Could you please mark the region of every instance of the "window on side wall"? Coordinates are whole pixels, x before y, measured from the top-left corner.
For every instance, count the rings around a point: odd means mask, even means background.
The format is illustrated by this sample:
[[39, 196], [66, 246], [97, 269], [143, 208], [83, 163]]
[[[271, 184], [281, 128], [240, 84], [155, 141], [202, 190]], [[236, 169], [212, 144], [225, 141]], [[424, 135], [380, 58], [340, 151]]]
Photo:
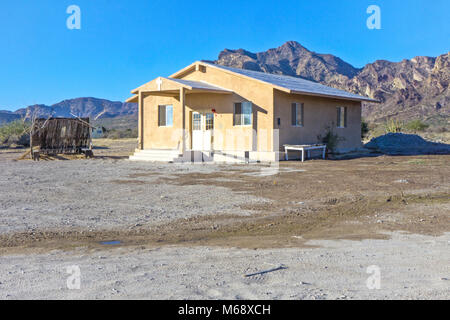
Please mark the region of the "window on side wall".
[[172, 127], [173, 125], [173, 106], [171, 105], [159, 105], [158, 108], [158, 123], [160, 127]]
[[347, 107], [337, 107], [337, 127], [340, 128], [346, 128], [347, 126]]
[[292, 126], [304, 127], [304, 104], [302, 103], [292, 103], [291, 106], [291, 122]]
[[233, 125], [236, 126], [244, 126], [251, 125], [252, 123], [252, 103], [250, 102], [243, 102], [241, 103], [235, 103], [234, 106], [234, 110]]

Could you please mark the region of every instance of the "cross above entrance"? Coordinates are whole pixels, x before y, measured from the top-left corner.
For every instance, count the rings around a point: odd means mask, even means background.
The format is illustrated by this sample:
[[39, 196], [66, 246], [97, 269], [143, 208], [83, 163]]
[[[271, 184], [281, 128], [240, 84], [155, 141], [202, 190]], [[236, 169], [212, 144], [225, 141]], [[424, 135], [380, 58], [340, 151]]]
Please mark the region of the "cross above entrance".
[[156, 82], [158, 86], [158, 91], [161, 91], [162, 79], [160, 78], [158, 78]]

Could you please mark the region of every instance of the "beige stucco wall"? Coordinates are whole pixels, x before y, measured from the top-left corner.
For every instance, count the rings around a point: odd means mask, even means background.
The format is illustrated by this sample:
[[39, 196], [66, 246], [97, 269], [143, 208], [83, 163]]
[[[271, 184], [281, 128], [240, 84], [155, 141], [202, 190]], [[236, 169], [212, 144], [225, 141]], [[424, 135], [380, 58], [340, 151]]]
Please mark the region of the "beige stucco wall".
[[[178, 93], [179, 91], [179, 85], [167, 80], [163, 80], [160, 88], [164, 91], [170, 91], [174, 96], [166, 96], [144, 95], [143, 102], [143, 117], [140, 113], [139, 122], [142, 116], [143, 130], [143, 136], [138, 139], [142, 139], [144, 149], [176, 149], [181, 147], [182, 141], [182, 109]], [[159, 127], [158, 122], [158, 105], [173, 105], [173, 126], [169, 127]], [[139, 90], [146, 91], [158, 91], [158, 86], [157, 79], [156, 79], [140, 87]], [[139, 135], [141, 134], [141, 130], [139, 127]]]
[[[189, 135], [186, 140], [187, 149], [191, 147], [191, 115], [193, 111], [208, 112], [215, 108], [216, 112], [214, 119], [214, 150], [262, 151], [273, 151], [272, 143], [273, 113], [273, 90], [271, 86], [221, 72], [207, 67], [206, 72], [194, 71], [183, 76], [182, 79], [200, 81], [204, 81], [234, 91], [234, 94], [204, 93], [186, 93], [186, 122], [185, 127]], [[182, 117], [182, 111], [179, 97], [148, 96], [144, 98], [144, 126], [143, 143], [144, 149], [174, 149], [180, 146], [181, 141]], [[252, 101], [253, 109], [252, 126], [233, 126], [233, 113], [234, 103]], [[158, 127], [158, 105], [172, 104], [174, 109], [174, 127]], [[146, 86], [144, 90], [156, 90], [156, 85], [154, 80]], [[162, 90], [171, 90], [170, 84], [166, 87], [164, 79], [163, 80]]]
[[[225, 88], [234, 92], [226, 101], [221, 101], [226, 104], [216, 108], [218, 115], [214, 118], [218, 120], [215, 127], [221, 131], [221, 134], [231, 133], [236, 141], [237, 150], [254, 151], [273, 151], [272, 143], [273, 131], [273, 90], [270, 85], [262, 83], [236, 75], [224, 72], [214, 68], [206, 67], [205, 72], [199, 71], [190, 72], [182, 77], [184, 80], [205, 81], [214, 85]], [[253, 103], [253, 117], [252, 126], [248, 127], [238, 126], [233, 126], [233, 104], [237, 102], [244, 102], [245, 100]], [[232, 150], [231, 141], [224, 146], [226, 150]], [[216, 149], [220, 148], [220, 144], [215, 144]], [[211, 107], [215, 102], [210, 101]], [[202, 98], [196, 98], [198, 102]], [[226, 114], [220, 115], [223, 111]], [[200, 105], [199, 102], [196, 107]]]
[[[255, 142], [255, 130], [253, 130], [256, 125], [255, 118], [257, 118], [257, 112], [253, 116], [253, 124], [250, 126], [233, 126], [233, 107], [235, 102], [247, 101], [238, 95], [232, 94], [200, 93], [186, 95], [186, 123], [185, 127], [187, 132], [186, 143], [187, 148], [190, 149], [192, 145], [191, 137], [192, 123], [192, 112], [198, 112], [211, 113], [215, 108], [213, 150], [237, 150], [241, 151], [256, 150], [257, 146]], [[144, 100], [144, 149], [176, 149], [181, 147], [182, 139], [182, 110], [179, 97], [148, 96]], [[158, 105], [173, 105], [173, 127], [158, 127]], [[269, 145], [262, 145], [267, 149]]]
[[[143, 133], [144, 131], [143, 142], [144, 149], [178, 149], [182, 142], [181, 130], [182, 126], [182, 110], [179, 99], [178, 97], [149, 96], [144, 98], [144, 102]], [[159, 127], [158, 122], [158, 105], [173, 105], [173, 127]]]
[[[337, 151], [344, 152], [352, 150], [361, 147], [361, 102], [348, 101], [304, 95], [290, 94], [275, 90], [275, 106], [274, 119], [275, 128], [279, 128], [280, 138], [280, 148], [285, 144], [302, 144], [317, 143], [321, 142], [318, 138], [319, 135], [323, 137], [329, 128], [341, 138], [337, 147]], [[304, 104], [304, 127], [291, 126], [291, 104], [295, 102]], [[347, 128], [337, 128], [337, 106], [347, 107]], [[281, 125], [277, 126], [277, 118], [281, 118]]]
[[[361, 146], [360, 134], [361, 112], [361, 103], [317, 97], [290, 94], [274, 89], [270, 85], [225, 72], [214, 68], [207, 67], [203, 70], [194, 70], [180, 76], [181, 79], [203, 81], [233, 91], [233, 94], [206, 93], [190, 93], [187, 89], [185, 102], [186, 106], [185, 127], [187, 132], [186, 143], [187, 148], [191, 149], [191, 115], [193, 111], [208, 112], [215, 108], [216, 112], [214, 119], [215, 123], [214, 150], [259, 151], [282, 151], [283, 144], [295, 144], [314, 143], [318, 142], [318, 135], [324, 135], [328, 126], [343, 139], [338, 146], [338, 151], [348, 151]], [[163, 79], [162, 90], [173, 90], [175, 97], [153, 96], [148, 96], [143, 99], [143, 149], [180, 149], [182, 144], [182, 110], [179, 96], [176, 91], [180, 87]], [[235, 102], [251, 101], [253, 105], [253, 120], [251, 126], [233, 126], [233, 107]], [[158, 105], [173, 104], [173, 127], [158, 127]], [[291, 102], [304, 103], [304, 127], [291, 127]], [[337, 106], [348, 106], [348, 115], [347, 128], [336, 128]], [[157, 90], [156, 80], [145, 85], [145, 90]], [[273, 135], [279, 135], [279, 145], [273, 143]], [[281, 118], [281, 126], [277, 126], [277, 118]], [[274, 132], [273, 128], [280, 129], [278, 133]]]

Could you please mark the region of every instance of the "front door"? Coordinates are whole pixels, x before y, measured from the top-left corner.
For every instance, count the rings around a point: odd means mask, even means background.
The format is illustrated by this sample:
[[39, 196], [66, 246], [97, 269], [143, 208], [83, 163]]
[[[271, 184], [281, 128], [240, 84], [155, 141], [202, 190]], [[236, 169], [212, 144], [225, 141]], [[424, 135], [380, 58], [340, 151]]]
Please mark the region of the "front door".
[[205, 113], [193, 112], [192, 117], [192, 150], [208, 151], [212, 150], [212, 144], [214, 125], [214, 113]]

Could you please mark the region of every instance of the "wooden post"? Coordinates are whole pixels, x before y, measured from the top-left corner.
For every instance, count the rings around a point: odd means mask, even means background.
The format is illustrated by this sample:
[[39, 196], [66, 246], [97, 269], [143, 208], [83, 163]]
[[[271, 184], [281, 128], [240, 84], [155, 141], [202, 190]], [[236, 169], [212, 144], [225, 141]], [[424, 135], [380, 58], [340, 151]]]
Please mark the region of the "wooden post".
[[138, 148], [141, 150], [145, 149], [144, 148], [143, 140], [144, 126], [144, 104], [143, 95], [141, 91], [139, 91], [138, 96]]
[[182, 151], [181, 149], [183, 156], [186, 149], [186, 121], [185, 102], [185, 89], [186, 88], [182, 87], [180, 89], [180, 103], [182, 110]]
[[33, 138], [32, 140], [34, 129], [34, 119], [31, 125], [30, 136], [30, 153], [31, 159], [33, 159], [34, 161], [33, 156]]

